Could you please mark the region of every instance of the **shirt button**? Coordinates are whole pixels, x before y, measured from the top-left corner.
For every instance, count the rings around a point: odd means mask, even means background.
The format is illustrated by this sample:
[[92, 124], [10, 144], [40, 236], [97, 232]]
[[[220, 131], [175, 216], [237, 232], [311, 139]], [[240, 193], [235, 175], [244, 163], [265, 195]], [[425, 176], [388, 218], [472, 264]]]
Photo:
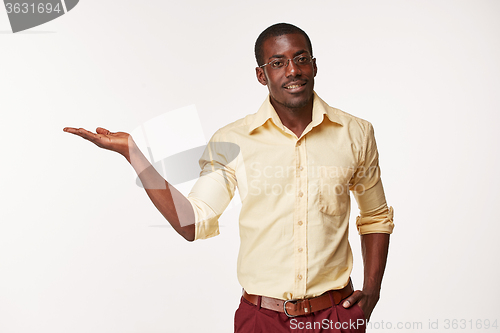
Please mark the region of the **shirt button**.
[[299, 191], [298, 196], [301, 197], [303, 196], [303, 192], [301, 191]]
[[299, 221], [298, 224], [300, 226], [304, 223], [301, 221]]
[[301, 171], [304, 169], [303, 166], [300, 166], [299, 169]]
[[298, 248], [298, 252], [301, 253], [303, 250], [303, 248]]
[[300, 146], [301, 145], [301, 141], [298, 141], [297, 144], [297, 146]]
[[299, 274], [297, 277], [300, 281], [302, 279], [302, 275]]

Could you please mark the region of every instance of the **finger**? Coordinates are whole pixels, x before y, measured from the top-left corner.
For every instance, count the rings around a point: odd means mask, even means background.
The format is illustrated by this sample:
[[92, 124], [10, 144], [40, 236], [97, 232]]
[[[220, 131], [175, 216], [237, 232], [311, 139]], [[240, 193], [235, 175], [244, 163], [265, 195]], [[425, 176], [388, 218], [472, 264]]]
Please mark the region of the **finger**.
[[112, 134], [109, 130], [99, 127], [96, 130], [96, 132], [99, 134], [108, 135]]
[[344, 308], [348, 308], [359, 301], [363, 296], [362, 291], [358, 290], [357, 290], [352, 293], [343, 303]]
[[86, 139], [89, 139], [95, 134], [82, 128], [75, 128], [67, 127], [62, 130], [64, 131], [73, 134], [77, 135]]
[[77, 129], [68, 129], [68, 132], [72, 133], [92, 142], [94, 142], [100, 139], [100, 135], [96, 134], [86, 130], [83, 128], [79, 128]]
[[73, 133], [71, 134], [76, 134], [78, 130], [77, 128], [67, 127], [66, 126], [63, 130], [64, 132]]

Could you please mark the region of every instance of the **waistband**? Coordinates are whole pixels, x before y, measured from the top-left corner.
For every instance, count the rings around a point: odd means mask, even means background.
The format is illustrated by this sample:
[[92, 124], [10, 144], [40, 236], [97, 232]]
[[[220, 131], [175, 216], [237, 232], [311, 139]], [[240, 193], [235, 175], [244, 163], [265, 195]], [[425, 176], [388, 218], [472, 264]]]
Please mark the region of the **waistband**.
[[316, 297], [303, 299], [284, 300], [263, 296], [248, 294], [245, 290], [243, 294], [243, 298], [255, 305], [260, 307], [279, 312], [284, 313], [289, 317], [293, 317], [310, 314], [339, 304], [343, 300], [352, 294], [354, 290], [351, 279], [349, 283], [342, 289], [328, 291], [321, 295]]

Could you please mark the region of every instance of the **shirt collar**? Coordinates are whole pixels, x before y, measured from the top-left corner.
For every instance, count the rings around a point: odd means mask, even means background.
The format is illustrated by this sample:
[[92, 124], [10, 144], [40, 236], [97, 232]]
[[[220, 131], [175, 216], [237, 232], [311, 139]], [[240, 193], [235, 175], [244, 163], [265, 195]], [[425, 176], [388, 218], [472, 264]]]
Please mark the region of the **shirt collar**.
[[[307, 133], [312, 128], [319, 125], [325, 119], [324, 115], [326, 115], [328, 120], [343, 126], [343, 124], [334, 108], [331, 107], [325, 102], [314, 92], [313, 109], [312, 121], [306, 128], [303, 134]], [[253, 132], [254, 130], [263, 125], [270, 119], [276, 126], [284, 131], [285, 128], [270, 101], [270, 97], [269, 94], [259, 109], [249, 127], [249, 133]]]

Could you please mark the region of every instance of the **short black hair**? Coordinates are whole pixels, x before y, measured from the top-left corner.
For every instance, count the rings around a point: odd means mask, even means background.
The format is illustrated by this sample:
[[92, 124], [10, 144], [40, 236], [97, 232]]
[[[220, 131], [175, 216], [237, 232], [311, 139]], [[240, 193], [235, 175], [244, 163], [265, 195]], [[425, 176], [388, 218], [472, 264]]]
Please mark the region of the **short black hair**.
[[300, 34], [304, 36], [307, 42], [308, 46], [311, 56], [313, 55], [312, 50], [312, 44], [307, 34], [301, 29], [291, 24], [285, 23], [277, 23], [265, 29], [259, 36], [256, 41], [255, 46], [255, 55], [258, 66], [264, 65], [264, 58], [262, 46], [267, 39], [288, 34]]

